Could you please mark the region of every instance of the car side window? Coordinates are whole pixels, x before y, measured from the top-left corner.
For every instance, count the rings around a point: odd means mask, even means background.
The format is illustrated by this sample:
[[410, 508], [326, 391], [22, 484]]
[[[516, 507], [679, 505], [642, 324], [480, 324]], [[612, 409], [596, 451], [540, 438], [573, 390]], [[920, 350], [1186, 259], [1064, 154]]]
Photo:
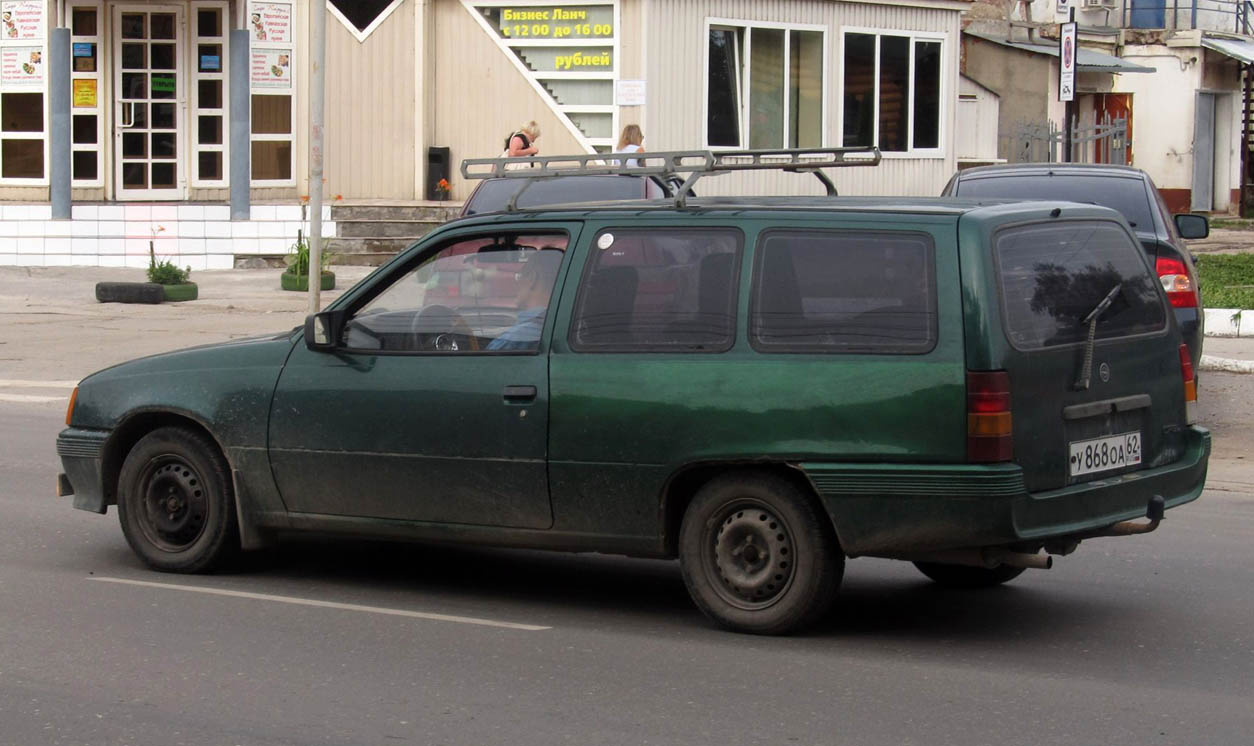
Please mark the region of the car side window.
[[485, 235], [454, 240], [429, 256], [353, 313], [345, 325], [344, 338], [346, 348], [365, 351], [435, 353], [536, 353], [556, 278], [569, 239], [563, 234], [520, 235], [515, 233]]
[[808, 230], [779, 230], [767, 232], [759, 239], [750, 302], [750, 343], [761, 352], [870, 353], [919, 354], [933, 349], [938, 335], [933, 242], [926, 234]]
[[569, 338], [572, 349], [589, 352], [648, 351], [669, 352], [721, 352], [731, 348], [735, 337], [736, 298], [744, 235], [737, 229], [649, 229], [604, 229], [594, 237], [574, 309]]

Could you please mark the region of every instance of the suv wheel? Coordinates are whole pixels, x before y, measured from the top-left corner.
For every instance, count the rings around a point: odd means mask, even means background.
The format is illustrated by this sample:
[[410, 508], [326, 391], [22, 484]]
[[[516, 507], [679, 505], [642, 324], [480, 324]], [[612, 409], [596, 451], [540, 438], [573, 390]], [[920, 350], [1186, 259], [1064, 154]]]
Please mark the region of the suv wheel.
[[716, 479], [701, 488], [685, 512], [678, 546], [683, 579], [696, 605], [718, 624], [736, 631], [760, 634], [787, 634], [814, 622], [831, 606], [843, 574], [844, 558], [825, 517], [795, 486], [773, 475], [751, 474]]

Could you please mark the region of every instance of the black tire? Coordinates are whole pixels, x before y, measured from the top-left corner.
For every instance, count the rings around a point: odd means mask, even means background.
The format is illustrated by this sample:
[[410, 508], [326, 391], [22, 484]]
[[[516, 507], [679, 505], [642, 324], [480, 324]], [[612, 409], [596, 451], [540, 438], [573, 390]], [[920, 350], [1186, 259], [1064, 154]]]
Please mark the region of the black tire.
[[202, 434], [178, 427], [163, 427], [150, 433], [137, 442], [124, 461], [118, 481], [118, 506], [120, 523], [127, 542], [139, 557], [152, 568], [167, 572], [190, 573], [208, 572], [235, 558], [240, 548], [233, 490], [228, 465], [215, 443]]
[[915, 566], [926, 576], [940, 585], [951, 588], [972, 589], [991, 587], [1002, 584], [1016, 578], [1024, 572], [1025, 568], [1002, 565], [992, 568], [925, 562], [914, 562]]
[[695, 604], [717, 624], [735, 631], [758, 634], [786, 634], [800, 630], [820, 618], [832, 604], [843, 575], [844, 558], [828, 519], [801, 490], [781, 478], [765, 474], [744, 474], [715, 479], [699, 490], [685, 512], [679, 539], [679, 557], [684, 581]]

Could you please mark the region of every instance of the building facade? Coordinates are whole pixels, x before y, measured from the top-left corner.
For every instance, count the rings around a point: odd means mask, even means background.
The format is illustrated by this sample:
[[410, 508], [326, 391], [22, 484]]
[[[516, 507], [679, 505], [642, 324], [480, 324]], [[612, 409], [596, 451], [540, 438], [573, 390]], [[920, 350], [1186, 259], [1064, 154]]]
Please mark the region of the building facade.
[[[968, 0], [581, 0], [560, 4], [535, 0], [328, 0], [323, 194], [333, 204], [415, 205], [435, 196], [434, 183], [447, 176], [453, 200], [466, 197], [475, 184], [461, 180], [457, 167], [463, 158], [497, 156], [509, 134], [530, 120], [539, 124], [544, 155], [611, 151], [624, 124], [640, 124], [648, 151], [878, 145], [885, 154], [881, 166], [833, 174], [842, 194], [937, 194], [954, 170], [960, 16]], [[0, 0], [0, 264], [146, 264], [150, 240], [160, 255], [194, 267], [229, 267], [240, 254], [281, 254], [307, 218], [301, 206], [309, 194], [311, 14], [317, 0]], [[818, 182], [794, 175], [748, 172], [702, 182], [703, 193], [814, 193]]]

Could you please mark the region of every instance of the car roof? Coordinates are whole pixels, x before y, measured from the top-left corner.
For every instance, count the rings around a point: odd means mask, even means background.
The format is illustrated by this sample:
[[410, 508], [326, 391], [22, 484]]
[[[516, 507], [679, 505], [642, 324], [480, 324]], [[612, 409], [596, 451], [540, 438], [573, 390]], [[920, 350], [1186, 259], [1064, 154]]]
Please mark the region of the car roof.
[[1012, 175], [1046, 175], [1051, 174], [1138, 178], [1145, 178], [1144, 170], [1129, 166], [1110, 164], [1038, 163], [1025, 163], [1023, 164], [998, 164], [968, 168], [958, 172], [957, 179], [1005, 176]]

